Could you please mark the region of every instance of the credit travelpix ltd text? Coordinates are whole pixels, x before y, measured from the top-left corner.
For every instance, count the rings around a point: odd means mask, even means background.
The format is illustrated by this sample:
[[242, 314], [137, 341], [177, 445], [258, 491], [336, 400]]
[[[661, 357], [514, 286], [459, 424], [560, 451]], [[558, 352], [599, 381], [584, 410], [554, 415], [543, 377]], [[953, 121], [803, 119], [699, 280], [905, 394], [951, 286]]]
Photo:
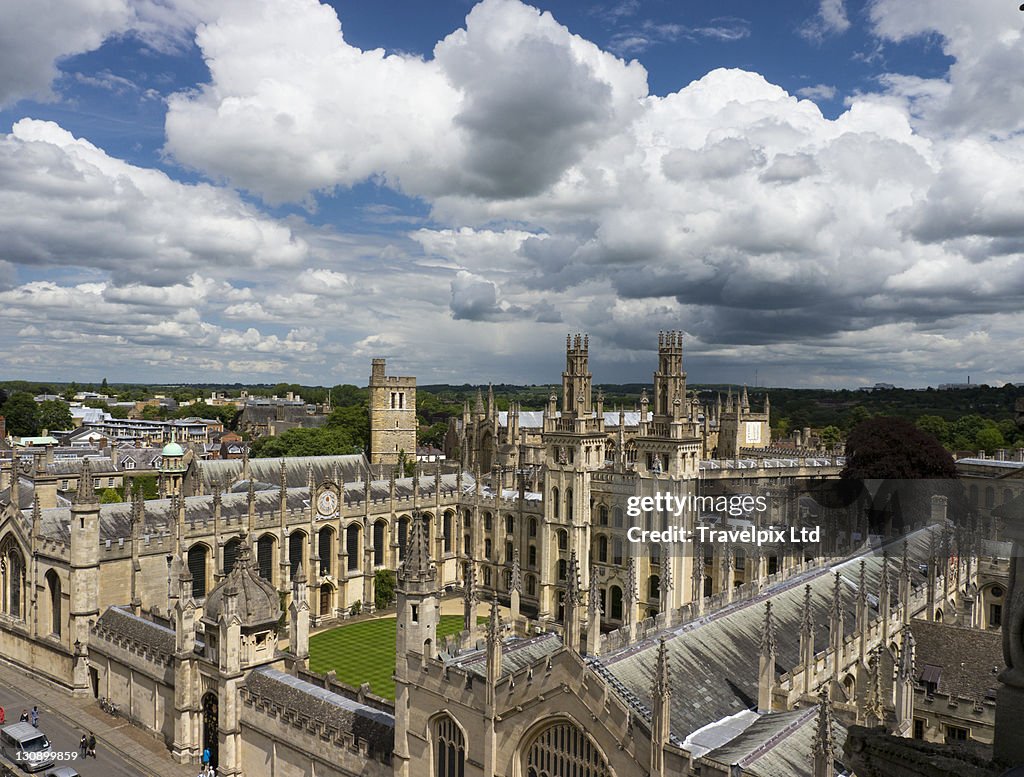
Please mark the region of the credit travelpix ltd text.
[[666, 544], [689, 543], [696, 540], [702, 543], [741, 544], [754, 544], [758, 546], [776, 543], [794, 543], [807, 544], [820, 542], [820, 527], [760, 528], [728, 529], [697, 525], [692, 532], [681, 526], [672, 526], [659, 530], [648, 530], [634, 525], [627, 530], [627, 540], [636, 543], [662, 543]]

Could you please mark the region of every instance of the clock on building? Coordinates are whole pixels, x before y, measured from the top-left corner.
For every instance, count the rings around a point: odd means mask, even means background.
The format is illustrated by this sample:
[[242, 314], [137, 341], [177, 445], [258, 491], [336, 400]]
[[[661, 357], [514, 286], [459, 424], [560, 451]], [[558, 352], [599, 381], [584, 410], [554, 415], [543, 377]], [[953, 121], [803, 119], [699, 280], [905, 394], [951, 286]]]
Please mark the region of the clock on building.
[[336, 513], [338, 508], [338, 499], [335, 493], [329, 490], [325, 490], [319, 496], [317, 500], [317, 509], [319, 514], [324, 515], [332, 515]]

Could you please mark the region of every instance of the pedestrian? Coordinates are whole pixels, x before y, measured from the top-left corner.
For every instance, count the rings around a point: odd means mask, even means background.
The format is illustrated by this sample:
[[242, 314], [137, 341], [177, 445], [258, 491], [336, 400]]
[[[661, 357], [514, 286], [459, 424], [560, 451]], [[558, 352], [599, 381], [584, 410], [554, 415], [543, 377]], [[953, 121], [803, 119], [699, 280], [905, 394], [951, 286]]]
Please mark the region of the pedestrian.
[[37, 708], [38, 707], [34, 705], [31, 712], [31, 722], [34, 727], [38, 728], [39, 722], [39, 713]]
[[96, 739], [93, 733], [90, 732], [88, 740], [88, 746], [87, 755], [91, 755], [95, 760], [96, 756]]
[[28, 722], [29, 720], [29, 714], [27, 709], [23, 709], [23, 710], [20, 717], [20, 722]]
[[203, 774], [205, 775], [208, 771], [211, 759], [211, 753], [208, 747], [204, 749], [202, 754]]
[[83, 759], [87, 756], [88, 750], [88, 741], [87, 736], [83, 733], [79, 745], [80, 755]]
[[5, 722], [5, 711], [3, 707], [4, 706], [0, 706], [0, 725], [3, 725]]

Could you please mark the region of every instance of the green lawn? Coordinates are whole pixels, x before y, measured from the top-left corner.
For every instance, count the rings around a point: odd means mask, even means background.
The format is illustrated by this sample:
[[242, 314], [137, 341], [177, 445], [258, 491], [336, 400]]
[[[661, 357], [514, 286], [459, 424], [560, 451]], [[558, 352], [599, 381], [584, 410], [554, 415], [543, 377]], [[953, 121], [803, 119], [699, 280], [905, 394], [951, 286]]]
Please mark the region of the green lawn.
[[[372, 693], [391, 699], [395, 697], [395, 686], [392, 678], [395, 662], [396, 618], [380, 618], [341, 626], [312, 636], [310, 640], [310, 669], [321, 674], [334, 669], [339, 680], [356, 687], [365, 682], [370, 683]], [[463, 624], [463, 616], [441, 616], [437, 631], [439, 644], [446, 635], [461, 632]]]

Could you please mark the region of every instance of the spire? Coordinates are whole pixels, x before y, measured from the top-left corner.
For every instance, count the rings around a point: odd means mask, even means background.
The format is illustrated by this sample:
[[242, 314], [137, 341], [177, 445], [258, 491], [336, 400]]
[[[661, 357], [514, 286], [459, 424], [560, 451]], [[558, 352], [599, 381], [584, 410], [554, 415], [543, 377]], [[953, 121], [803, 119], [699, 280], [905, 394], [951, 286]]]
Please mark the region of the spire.
[[827, 686], [822, 686], [819, 695], [819, 706], [812, 746], [812, 753], [814, 761], [814, 777], [822, 777], [833, 774], [832, 764], [835, 754], [835, 742], [833, 716]]
[[750, 410], [750, 406], [747, 387], [745, 385], [742, 390], [741, 407], [744, 412], [745, 412]]
[[502, 634], [501, 619], [496, 594], [492, 599], [487, 627], [486, 639], [488, 646], [500, 643]]
[[[78, 486], [74, 504], [79, 505], [92, 505], [97, 503], [90, 462], [88, 458], [82, 459], [82, 465], [79, 476]], [[17, 472], [15, 472], [13, 477], [17, 478]]]
[[652, 696], [655, 702], [670, 696], [672, 692], [670, 678], [669, 659], [665, 635], [660, 637], [656, 661], [656, 667], [654, 677], [652, 692]]
[[803, 603], [801, 623], [801, 639], [813, 640], [814, 624], [812, 602], [812, 587], [808, 584], [805, 585]]
[[431, 561], [428, 536], [422, 519], [422, 515], [417, 511], [414, 515], [409, 534], [406, 557], [399, 571], [399, 580], [405, 582], [424, 582], [433, 581], [436, 576], [436, 570]]
[[591, 564], [591, 570], [589, 591], [588, 598], [588, 612], [591, 619], [595, 617], [600, 617], [601, 613], [599, 590], [600, 590], [600, 579], [597, 565]]
[[486, 412], [488, 418], [494, 418], [497, 411], [493, 389], [493, 385], [489, 383], [488, 387]]
[[833, 623], [838, 623], [842, 628], [843, 619], [841, 577], [840, 571], [835, 571], [830, 618]]
[[518, 546], [513, 549], [513, 560], [511, 573], [509, 590], [522, 594], [522, 582], [521, 567]]
[[571, 602], [578, 605], [582, 600], [580, 585], [578, 565], [575, 548], [570, 552], [570, 558], [567, 565], [566, 574], [567, 578], [566, 585], [566, 589], [564, 602], [567, 606]]
[[474, 415], [481, 416], [485, 415], [485, 411], [481, 389], [478, 387], [476, 395], [476, 399], [474, 409]]
[[774, 655], [776, 651], [776, 641], [775, 626], [771, 608], [771, 600], [765, 602], [765, 614], [761, 632], [760, 643], [760, 650], [762, 655]]
[[883, 558], [879, 587], [879, 608], [881, 617], [887, 619], [889, 614], [890, 602], [889, 560], [887, 552], [883, 550]]

